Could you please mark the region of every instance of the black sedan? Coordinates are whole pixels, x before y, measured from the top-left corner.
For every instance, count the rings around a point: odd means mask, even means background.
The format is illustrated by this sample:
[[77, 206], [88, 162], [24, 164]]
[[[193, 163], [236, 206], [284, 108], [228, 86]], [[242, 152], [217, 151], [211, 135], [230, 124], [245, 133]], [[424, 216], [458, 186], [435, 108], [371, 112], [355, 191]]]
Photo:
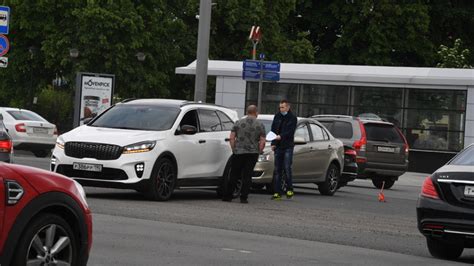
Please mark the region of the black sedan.
[[12, 142], [10, 137], [8, 134], [6, 129], [3, 124], [3, 119], [0, 114], [0, 162], [11, 162], [12, 148], [13, 150]]
[[462, 151], [446, 164], [430, 176], [425, 179], [417, 206], [417, 211], [418, 227], [421, 233], [426, 237], [428, 249], [432, 256], [444, 259], [455, 259], [459, 257], [465, 248], [474, 248], [474, 144], [472, 144]]

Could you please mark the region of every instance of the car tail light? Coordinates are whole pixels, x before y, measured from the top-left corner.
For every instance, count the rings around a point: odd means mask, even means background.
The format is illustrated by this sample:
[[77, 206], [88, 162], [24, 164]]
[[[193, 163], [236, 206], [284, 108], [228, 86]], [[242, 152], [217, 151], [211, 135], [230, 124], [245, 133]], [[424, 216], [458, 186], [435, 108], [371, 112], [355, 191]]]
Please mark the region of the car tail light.
[[355, 156], [353, 157], [357, 156], [357, 154], [355, 150], [351, 149], [346, 149], [344, 153], [347, 155], [351, 156]]
[[437, 191], [430, 176], [428, 176], [425, 180], [422, 186], [421, 196], [434, 199], [439, 199], [439, 196]]
[[0, 152], [5, 152], [10, 153], [12, 149], [12, 144], [11, 140], [0, 140]]
[[[362, 122], [362, 121], [359, 120], [360, 131], [361, 133], [361, 138], [353, 143], [353, 147], [356, 151], [358, 153], [362, 151], [366, 152], [366, 147], [367, 141], [365, 128]], [[359, 163], [364, 163], [368, 160], [364, 157], [360, 157], [358, 156], [356, 160], [358, 164]]]
[[26, 127], [24, 123], [21, 123], [16, 125], [15, 124], [15, 128], [17, 132], [26, 132]]
[[399, 128], [395, 127], [397, 131], [402, 138], [404, 142], [404, 146], [403, 146], [405, 154], [407, 154], [408, 156], [409, 150], [409, 146], [405, 136], [404, 135], [400, 130]]
[[423, 229], [433, 229], [437, 230], [435, 229], [441, 230], [439, 229], [444, 229], [444, 226], [443, 225], [433, 224], [424, 224], [423, 227]]

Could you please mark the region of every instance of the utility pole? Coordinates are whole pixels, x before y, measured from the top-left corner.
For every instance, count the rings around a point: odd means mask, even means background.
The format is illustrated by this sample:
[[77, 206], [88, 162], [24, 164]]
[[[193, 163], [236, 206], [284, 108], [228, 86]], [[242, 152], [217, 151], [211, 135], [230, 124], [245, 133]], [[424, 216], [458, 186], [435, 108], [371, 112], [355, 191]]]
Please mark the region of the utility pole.
[[199, 23], [198, 35], [197, 54], [195, 85], [194, 101], [198, 101], [205, 102], [206, 100], [208, 65], [209, 44], [210, 32], [211, 12], [212, 0], [200, 0]]

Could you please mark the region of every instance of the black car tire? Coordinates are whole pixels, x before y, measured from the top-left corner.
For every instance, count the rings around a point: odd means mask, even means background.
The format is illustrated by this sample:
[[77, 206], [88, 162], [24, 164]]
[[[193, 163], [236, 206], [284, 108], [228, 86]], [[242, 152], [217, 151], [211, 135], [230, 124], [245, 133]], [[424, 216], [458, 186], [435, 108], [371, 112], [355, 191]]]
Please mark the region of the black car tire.
[[330, 196], [334, 195], [338, 188], [338, 184], [340, 179], [340, 176], [339, 169], [333, 162], [329, 167], [327, 171], [325, 181], [321, 183], [317, 183], [318, 187], [318, 189], [322, 195], [325, 195]]
[[[57, 256], [52, 256], [44, 259], [43, 263], [46, 263], [46, 259], [51, 260], [51, 258], [60, 259], [65, 262], [67, 262], [71, 265], [78, 265], [77, 256], [77, 251], [80, 250], [78, 242], [70, 225], [61, 217], [57, 215], [49, 213], [47, 213], [34, 217], [27, 226], [19, 241], [13, 260], [13, 265], [27, 265], [27, 261], [38, 260], [38, 255], [46, 255], [44, 254], [39, 254], [34, 247], [33, 240], [36, 238], [41, 241], [40, 246], [44, 249], [43, 245], [47, 246], [46, 240], [47, 230], [53, 228], [54, 232], [49, 235], [55, 236], [52, 240], [52, 247], [60, 242], [63, 237], [67, 238], [70, 241], [65, 243], [63, 248], [59, 250]], [[48, 252], [53, 248], [49, 247]]]
[[427, 238], [427, 243], [428, 249], [431, 255], [434, 257], [442, 259], [452, 260], [456, 259], [460, 257], [464, 249], [464, 247], [460, 245], [457, 245], [449, 244], [440, 240], [438, 240], [431, 238]]
[[[383, 188], [382, 187], [382, 185], [384, 189], [389, 189], [394, 185], [395, 181], [395, 180], [388, 178], [372, 178], [372, 182], [375, 187], [379, 189]], [[382, 183], [385, 182], [385, 184]]]
[[159, 201], [167, 201], [171, 196], [175, 188], [177, 175], [176, 170], [174, 164], [170, 160], [166, 158], [161, 158], [155, 165], [152, 172], [150, 179], [150, 184], [146, 190], [145, 195], [148, 199]]
[[48, 156], [50, 153], [50, 151], [48, 150], [35, 150], [33, 151], [32, 151], [35, 156], [40, 158], [44, 158]]

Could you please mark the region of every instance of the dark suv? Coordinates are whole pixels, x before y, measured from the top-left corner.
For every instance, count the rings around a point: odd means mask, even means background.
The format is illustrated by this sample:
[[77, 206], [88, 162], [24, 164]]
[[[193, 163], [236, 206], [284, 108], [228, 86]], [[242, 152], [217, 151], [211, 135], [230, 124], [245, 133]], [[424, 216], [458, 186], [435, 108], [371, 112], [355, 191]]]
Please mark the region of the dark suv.
[[312, 117], [320, 122], [331, 132], [333, 136], [343, 141], [344, 145], [351, 146], [356, 150], [357, 155], [358, 173], [357, 178], [371, 179], [375, 187], [388, 189], [392, 187], [398, 177], [405, 173], [408, 167], [408, 154], [409, 148], [406, 139], [399, 129], [393, 124], [380, 119], [370, 118], [360, 118], [352, 116], [336, 115], [317, 115]]

